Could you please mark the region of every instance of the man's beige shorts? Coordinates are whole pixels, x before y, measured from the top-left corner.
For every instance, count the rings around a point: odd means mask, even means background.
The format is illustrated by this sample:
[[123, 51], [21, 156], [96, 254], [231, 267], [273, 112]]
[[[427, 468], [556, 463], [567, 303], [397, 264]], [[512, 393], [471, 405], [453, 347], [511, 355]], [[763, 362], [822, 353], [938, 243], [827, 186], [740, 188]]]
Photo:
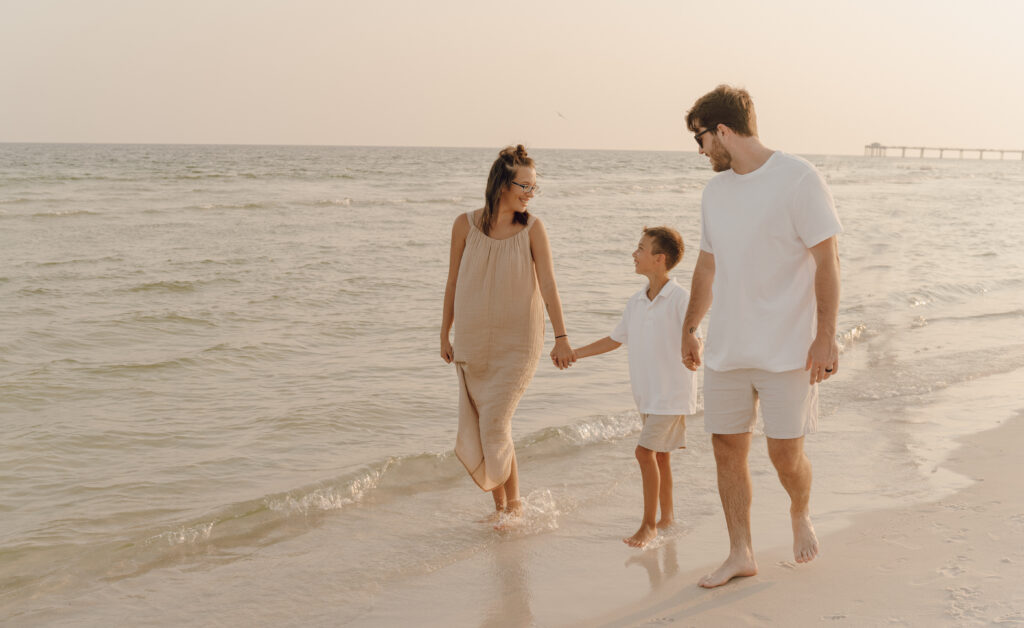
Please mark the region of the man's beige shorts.
[[802, 369], [777, 373], [756, 369], [740, 369], [725, 371], [716, 371], [706, 368], [704, 385], [705, 415], [705, 431], [714, 434], [739, 434], [753, 431], [759, 404], [764, 422], [765, 435], [770, 438], [781, 439], [798, 438], [816, 431], [818, 418], [818, 386], [809, 384], [810, 374]]
[[643, 424], [643, 428], [637, 445], [656, 452], [670, 452], [686, 446], [685, 422], [685, 415], [662, 415], [641, 413], [640, 416]]

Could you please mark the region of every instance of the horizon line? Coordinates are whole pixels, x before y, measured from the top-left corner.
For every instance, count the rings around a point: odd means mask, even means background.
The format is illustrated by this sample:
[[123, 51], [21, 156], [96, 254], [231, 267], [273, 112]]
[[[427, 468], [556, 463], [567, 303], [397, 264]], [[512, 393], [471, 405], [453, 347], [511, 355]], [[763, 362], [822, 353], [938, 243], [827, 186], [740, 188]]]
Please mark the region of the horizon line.
[[[55, 145], [120, 146], [211, 146], [260, 147], [298, 147], [321, 148], [400, 148], [451, 149], [469, 149], [492, 150], [494, 146], [412, 145], [357, 144], [315, 144], [207, 142], [119, 142], [73, 141], [68, 142], [54, 141], [12, 141], [0, 140], [0, 145]], [[538, 146], [528, 147], [532, 150], [565, 150], [607, 152], [638, 152], [699, 153], [691, 149], [597, 148], [583, 148]], [[800, 153], [791, 151], [795, 154], [803, 154], [827, 156], [860, 156], [860, 153]]]

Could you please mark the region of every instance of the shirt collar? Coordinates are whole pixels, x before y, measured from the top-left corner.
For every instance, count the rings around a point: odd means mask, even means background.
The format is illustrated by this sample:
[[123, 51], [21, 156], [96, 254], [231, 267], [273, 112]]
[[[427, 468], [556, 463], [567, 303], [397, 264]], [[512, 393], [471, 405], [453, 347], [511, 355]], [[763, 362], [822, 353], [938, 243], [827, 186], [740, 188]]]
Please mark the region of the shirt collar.
[[[677, 289], [681, 288], [675, 278], [670, 278], [655, 297], [653, 300], [648, 300], [648, 302], [653, 303], [660, 298], [666, 298]], [[648, 289], [644, 289], [642, 292], [645, 300], [647, 300], [646, 294]]]

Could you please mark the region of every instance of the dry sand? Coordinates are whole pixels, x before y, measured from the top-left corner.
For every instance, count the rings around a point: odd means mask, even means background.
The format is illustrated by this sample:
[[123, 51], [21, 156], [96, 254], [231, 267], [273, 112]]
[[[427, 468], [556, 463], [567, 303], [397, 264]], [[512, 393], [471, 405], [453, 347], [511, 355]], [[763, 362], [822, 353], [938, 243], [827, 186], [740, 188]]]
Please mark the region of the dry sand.
[[1024, 625], [1024, 480], [1020, 453], [1024, 445], [1024, 409], [992, 430], [964, 437], [943, 465], [974, 480], [971, 485], [939, 501], [860, 515], [849, 528], [822, 537], [822, 553], [812, 564], [796, 566], [787, 547], [757, 552], [760, 574], [709, 591], [695, 586], [700, 576], [718, 565], [678, 574], [660, 583], [644, 601], [581, 623], [590, 626], [849, 626], [941, 626]]

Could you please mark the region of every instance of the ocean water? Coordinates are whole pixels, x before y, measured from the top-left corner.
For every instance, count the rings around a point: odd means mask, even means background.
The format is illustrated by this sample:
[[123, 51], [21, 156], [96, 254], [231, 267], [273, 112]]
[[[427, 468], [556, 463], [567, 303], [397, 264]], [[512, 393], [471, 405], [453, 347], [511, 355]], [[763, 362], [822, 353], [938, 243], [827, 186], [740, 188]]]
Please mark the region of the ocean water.
[[[519, 530], [503, 535], [474, 522], [492, 508], [453, 456], [458, 386], [453, 370], [438, 357], [438, 335], [452, 219], [480, 205], [488, 169], [498, 149], [0, 144], [0, 587], [0, 620], [16, 625], [253, 625], [559, 625], [642, 594], [651, 576], [651, 551], [695, 567], [725, 552], [712, 457], [699, 413], [689, 420], [689, 450], [674, 457], [677, 530], [657, 541], [628, 587], [586, 554], [597, 547], [631, 553], [617, 540], [637, 528], [641, 501], [633, 451], [640, 424], [629, 391], [625, 349], [585, 361], [562, 373], [543, 360], [513, 423], [527, 513]], [[972, 481], [939, 468], [958, 435], [993, 427], [998, 409], [1017, 402], [1024, 382], [1024, 162], [809, 156], [830, 184], [846, 231], [840, 238], [843, 292], [839, 318], [842, 359], [839, 375], [822, 387], [820, 431], [806, 442], [816, 472], [812, 506], [819, 531], [839, 528], [858, 512], [937, 498]], [[571, 342], [581, 345], [608, 334], [640, 281], [629, 258], [644, 225], [677, 227], [689, 248], [674, 276], [687, 285], [699, 242], [699, 199], [711, 168], [695, 153], [535, 150], [543, 193], [530, 207], [547, 224]], [[756, 499], [777, 500], [780, 490], [761, 446], [751, 460]], [[960, 390], [979, 381], [991, 384], [967, 403]], [[762, 545], [787, 543], [768, 523]]]

